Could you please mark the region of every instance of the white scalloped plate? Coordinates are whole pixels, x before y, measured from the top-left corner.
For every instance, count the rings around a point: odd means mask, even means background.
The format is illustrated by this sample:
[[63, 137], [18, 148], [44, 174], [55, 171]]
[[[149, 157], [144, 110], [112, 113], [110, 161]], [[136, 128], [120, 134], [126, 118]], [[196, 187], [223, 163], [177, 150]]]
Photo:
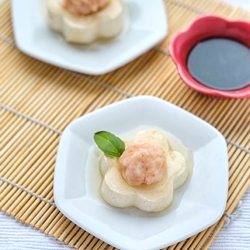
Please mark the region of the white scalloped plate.
[[[54, 197], [57, 206], [64, 215], [82, 228], [104, 241], [120, 249], [141, 249], [146, 250], [163, 248], [183, 240], [196, 234], [218, 221], [224, 212], [227, 198], [228, 180], [228, 163], [227, 148], [225, 140], [221, 133], [204, 121], [188, 112], [166, 101], [150, 96], [140, 96], [121, 101], [102, 108], [73, 121], [65, 130], [60, 141], [56, 162], [54, 185]], [[129, 131], [135, 131], [142, 126], [148, 128], [159, 128], [172, 134], [180, 139], [193, 152], [194, 162], [193, 172], [187, 185], [179, 204], [168, 211], [156, 214], [142, 212], [138, 209], [119, 209], [108, 205], [102, 198], [99, 191], [101, 180], [98, 164], [92, 164], [91, 157], [91, 149], [95, 144], [93, 138], [94, 133], [101, 130], [109, 131], [121, 137]]]
[[12, 0], [12, 15], [14, 32], [17, 46], [23, 52], [39, 60], [70, 70], [94, 75], [103, 74], [116, 69], [124, 65], [142, 54], [151, 48], [166, 36], [168, 27], [166, 17], [166, 11], [162, 0], [123, 0], [125, 8], [125, 24], [124, 32], [116, 39], [96, 49], [73, 45], [65, 42], [59, 34], [55, 33], [49, 29], [46, 23], [45, 12], [45, 0]]

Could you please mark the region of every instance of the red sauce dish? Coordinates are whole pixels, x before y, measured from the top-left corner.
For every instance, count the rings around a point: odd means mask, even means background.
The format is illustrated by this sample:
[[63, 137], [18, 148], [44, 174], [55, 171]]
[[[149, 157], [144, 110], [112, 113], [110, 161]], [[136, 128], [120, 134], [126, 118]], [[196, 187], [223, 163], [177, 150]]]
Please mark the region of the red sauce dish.
[[[197, 81], [190, 73], [187, 63], [189, 55], [191, 51], [198, 43], [207, 39], [216, 38], [227, 38], [232, 40], [236, 40], [248, 48], [250, 48], [250, 23], [245, 21], [235, 20], [228, 20], [218, 16], [210, 15], [205, 15], [194, 20], [186, 30], [182, 32], [178, 33], [171, 39], [169, 47], [169, 51], [171, 56], [177, 67], [179, 73], [184, 82], [190, 87], [195, 90], [202, 93], [215, 96], [231, 98], [245, 98], [250, 97], [250, 83], [247, 79], [247, 83], [245, 87], [233, 90], [222, 90], [206, 86]], [[249, 72], [250, 70], [250, 64], [249, 66]]]

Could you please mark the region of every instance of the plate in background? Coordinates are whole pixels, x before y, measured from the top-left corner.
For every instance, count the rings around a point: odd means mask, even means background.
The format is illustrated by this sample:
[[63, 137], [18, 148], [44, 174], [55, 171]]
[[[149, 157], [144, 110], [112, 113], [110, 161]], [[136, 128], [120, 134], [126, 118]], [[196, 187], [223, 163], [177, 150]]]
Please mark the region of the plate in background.
[[168, 27], [165, 8], [162, 0], [123, 0], [125, 8], [125, 19], [126, 19], [124, 31], [119, 37], [108, 43], [96, 49], [92, 49], [67, 43], [63, 39], [60, 35], [50, 30], [46, 23], [45, 5], [46, 1], [42, 0], [12, 0], [12, 15], [13, 25], [16, 43], [18, 48], [25, 53], [35, 58], [53, 65], [77, 72], [97, 75], [106, 73], [122, 66], [141, 55], [160, 41], [166, 36]]

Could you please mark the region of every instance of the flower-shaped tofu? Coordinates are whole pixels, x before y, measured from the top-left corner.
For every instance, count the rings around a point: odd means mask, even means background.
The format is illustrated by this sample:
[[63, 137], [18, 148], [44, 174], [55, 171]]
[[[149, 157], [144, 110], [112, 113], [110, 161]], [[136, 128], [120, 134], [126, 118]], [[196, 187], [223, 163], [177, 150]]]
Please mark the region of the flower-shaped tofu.
[[87, 13], [88, 15], [81, 14], [81, 15], [72, 13], [72, 10], [74, 10], [71, 5], [64, 6], [62, 0], [47, 0], [47, 21], [50, 28], [62, 34], [64, 38], [67, 42], [83, 44], [89, 44], [99, 39], [105, 39], [112, 38], [119, 34], [122, 29], [123, 23], [122, 16], [123, 12], [123, 8], [122, 3], [118, 0], [112, 0], [105, 6], [92, 13]]
[[[163, 210], [170, 205], [173, 199], [173, 194], [174, 190], [183, 184], [188, 176], [188, 168], [185, 159], [181, 153], [174, 151], [172, 151], [166, 138], [163, 134], [156, 130], [145, 130], [138, 133], [132, 141], [126, 142], [126, 149], [123, 154], [127, 154], [126, 150], [129, 150], [131, 147], [138, 146], [152, 145], [152, 152], [156, 152], [154, 161], [151, 154], [151, 153], [145, 157], [145, 153], [142, 157], [146, 162], [149, 158], [154, 163], [147, 162], [146, 166], [151, 164], [156, 175], [155, 179], [151, 182], [147, 182], [147, 179], [143, 177], [145, 181], [141, 180], [135, 182], [135, 185], [131, 185], [127, 179], [127, 173], [124, 174], [124, 160], [122, 155], [120, 159], [103, 156], [100, 166], [104, 179], [101, 188], [101, 192], [102, 196], [106, 202], [113, 206], [122, 208], [134, 206], [144, 211], [151, 212], [158, 212]], [[125, 163], [129, 162], [130, 165], [134, 161], [138, 161], [138, 156], [131, 158], [131, 163], [126, 155]], [[143, 175], [146, 170], [138, 170]], [[137, 167], [141, 167], [141, 162], [139, 162]], [[161, 150], [164, 157], [162, 160]], [[152, 175], [152, 170], [148, 172]], [[134, 173], [132, 169], [130, 173]], [[162, 171], [162, 166], [165, 168]]]

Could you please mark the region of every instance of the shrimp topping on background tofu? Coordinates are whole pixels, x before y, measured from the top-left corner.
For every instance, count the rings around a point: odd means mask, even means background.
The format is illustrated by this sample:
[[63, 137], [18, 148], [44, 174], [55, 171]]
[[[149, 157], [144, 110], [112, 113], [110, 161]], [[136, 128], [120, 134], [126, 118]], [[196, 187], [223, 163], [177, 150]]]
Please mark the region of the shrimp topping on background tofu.
[[159, 181], [163, 178], [166, 173], [166, 157], [163, 151], [158, 146], [147, 143], [142, 144], [137, 144], [129, 147], [125, 150], [121, 156], [118, 161], [120, 166], [121, 166], [122, 172], [123, 177], [129, 185], [134, 186], [139, 186], [143, 184], [149, 185], [155, 183]]
[[73, 14], [78, 15], [86, 15], [97, 12], [99, 10], [106, 6], [110, 1], [111, 0], [64, 0], [63, 5], [65, 8]]

